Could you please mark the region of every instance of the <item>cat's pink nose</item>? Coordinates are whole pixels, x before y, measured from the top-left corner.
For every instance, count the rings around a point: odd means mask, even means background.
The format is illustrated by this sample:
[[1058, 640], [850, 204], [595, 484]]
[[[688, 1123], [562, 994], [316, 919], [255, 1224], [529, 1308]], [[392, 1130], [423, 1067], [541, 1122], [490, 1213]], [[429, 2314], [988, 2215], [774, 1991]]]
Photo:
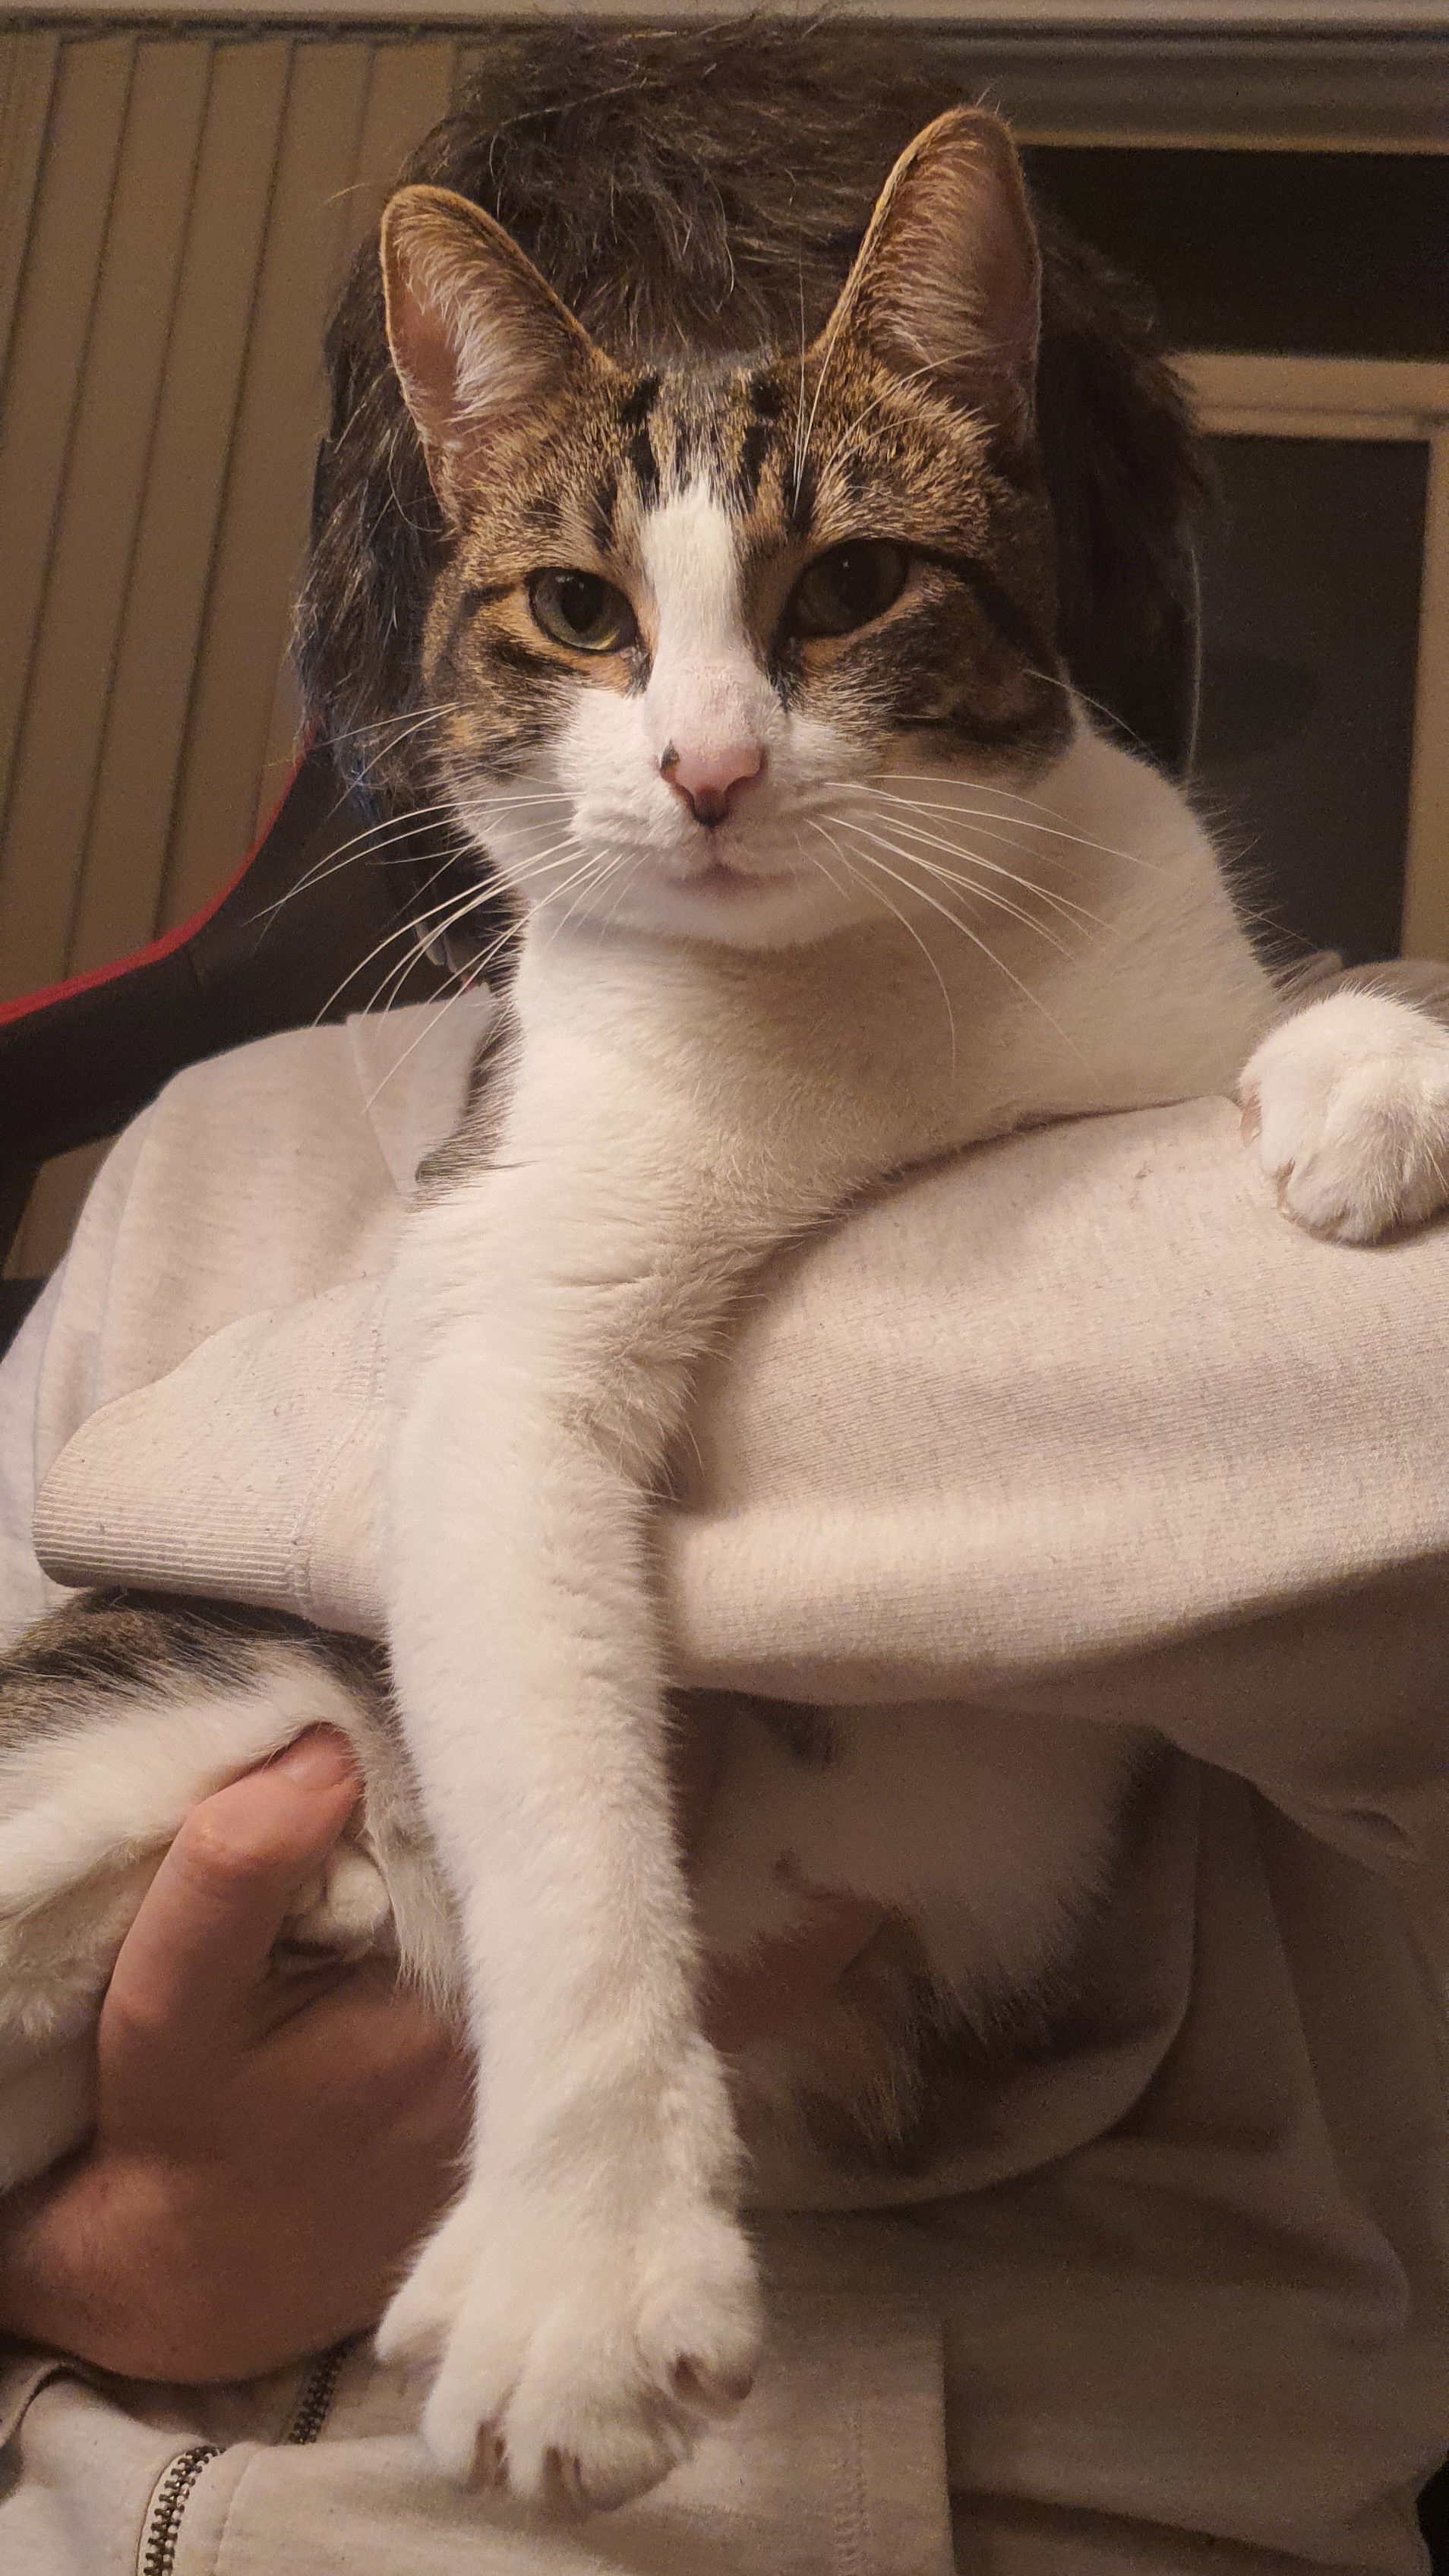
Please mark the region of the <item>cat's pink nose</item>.
[[760, 745], [748, 743], [729, 744], [707, 751], [679, 751], [671, 742], [660, 757], [660, 770], [667, 783], [688, 803], [697, 821], [711, 828], [728, 818], [763, 769], [766, 755]]

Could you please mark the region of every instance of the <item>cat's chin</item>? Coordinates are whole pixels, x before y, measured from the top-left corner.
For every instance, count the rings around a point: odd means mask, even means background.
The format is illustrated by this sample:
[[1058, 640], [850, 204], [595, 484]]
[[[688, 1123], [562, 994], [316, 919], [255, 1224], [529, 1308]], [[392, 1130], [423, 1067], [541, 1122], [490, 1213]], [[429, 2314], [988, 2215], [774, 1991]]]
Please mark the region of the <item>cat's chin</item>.
[[656, 877], [632, 883], [625, 899], [605, 911], [619, 927], [680, 939], [751, 949], [773, 949], [812, 944], [858, 919], [860, 910], [816, 873], [797, 869], [752, 873], [717, 862], [686, 877]]

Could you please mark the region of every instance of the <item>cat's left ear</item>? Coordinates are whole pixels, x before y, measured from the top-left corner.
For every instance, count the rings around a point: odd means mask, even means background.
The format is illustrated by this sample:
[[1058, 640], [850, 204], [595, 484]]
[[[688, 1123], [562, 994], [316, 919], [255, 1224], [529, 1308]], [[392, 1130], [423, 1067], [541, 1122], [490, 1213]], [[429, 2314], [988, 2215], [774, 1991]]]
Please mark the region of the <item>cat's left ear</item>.
[[380, 244], [388, 339], [399, 383], [420, 434], [430, 475], [444, 509], [456, 515], [461, 498], [486, 470], [488, 452], [502, 426], [528, 417], [591, 370], [608, 370], [610, 364], [503, 228], [470, 200], [444, 189], [416, 184], [397, 191], [383, 213]]
[[947, 394], [986, 415], [996, 431], [1015, 443], [1031, 431], [1040, 322], [1041, 260], [1018, 158], [1006, 126], [986, 110], [957, 108], [942, 115], [916, 137], [897, 163], [882, 191], [851, 273], [815, 351], [821, 355], [848, 334], [904, 374], [933, 381]]

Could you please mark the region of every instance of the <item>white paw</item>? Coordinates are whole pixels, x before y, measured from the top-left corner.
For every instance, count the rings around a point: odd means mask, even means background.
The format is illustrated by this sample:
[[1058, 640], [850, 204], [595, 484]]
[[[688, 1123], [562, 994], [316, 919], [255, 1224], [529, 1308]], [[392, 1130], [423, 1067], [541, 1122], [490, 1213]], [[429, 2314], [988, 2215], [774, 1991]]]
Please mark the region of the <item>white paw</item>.
[[1257, 1138], [1260, 1157], [1285, 1209], [1310, 1232], [1351, 1242], [1370, 1242], [1395, 1228], [1422, 1222], [1449, 1204], [1449, 1032], [1416, 1008], [1381, 995], [1350, 990], [1314, 1004], [1273, 1031], [1251, 1058], [1238, 1085], [1246, 1135]]
[[569, 2173], [544, 2153], [531, 2173], [496, 2182], [481, 2174], [426, 2248], [383, 2322], [377, 2346], [383, 2360], [438, 2365], [421, 2428], [438, 2466], [460, 2482], [504, 2486], [521, 2501], [584, 2512], [612, 2508], [648, 2490], [687, 2457], [708, 2421], [738, 2405], [751, 2384], [761, 2341], [760, 2302], [752, 2254], [734, 2217], [691, 2178], [669, 2170], [675, 2160], [637, 2135], [631, 2146]]
[[391, 1923], [391, 1907], [386, 1884], [373, 1859], [346, 1840], [335, 1847], [315, 1877], [299, 1890], [286, 1918], [283, 1937], [288, 1946], [327, 1950], [355, 1958], [381, 1945]]

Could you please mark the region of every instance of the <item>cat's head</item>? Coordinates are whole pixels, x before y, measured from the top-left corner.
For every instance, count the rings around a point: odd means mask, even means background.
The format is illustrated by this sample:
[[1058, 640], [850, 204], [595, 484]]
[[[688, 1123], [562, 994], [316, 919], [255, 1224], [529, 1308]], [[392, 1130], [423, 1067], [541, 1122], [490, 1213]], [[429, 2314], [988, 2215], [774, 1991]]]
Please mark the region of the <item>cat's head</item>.
[[[597, 348], [498, 224], [467, 200], [428, 186], [400, 190], [384, 215], [382, 253], [392, 358], [454, 540], [429, 606], [422, 667], [436, 772], [465, 829], [530, 903], [685, 937], [771, 947], [812, 939], [901, 902], [900, 797], [919, 805], [942, 774], [1019, 785], [1060, 752], [1073, 721], [1056, 659], [1050, 520], [1032, 436], [1040, 261], [1015, 155], [1002, 125], [983, 111], [953, 110], [926, 129], [895, 167], [829, 324], [808, 349], [627, 370]], [[925, 857], [907, 866], [912, 895]]]

